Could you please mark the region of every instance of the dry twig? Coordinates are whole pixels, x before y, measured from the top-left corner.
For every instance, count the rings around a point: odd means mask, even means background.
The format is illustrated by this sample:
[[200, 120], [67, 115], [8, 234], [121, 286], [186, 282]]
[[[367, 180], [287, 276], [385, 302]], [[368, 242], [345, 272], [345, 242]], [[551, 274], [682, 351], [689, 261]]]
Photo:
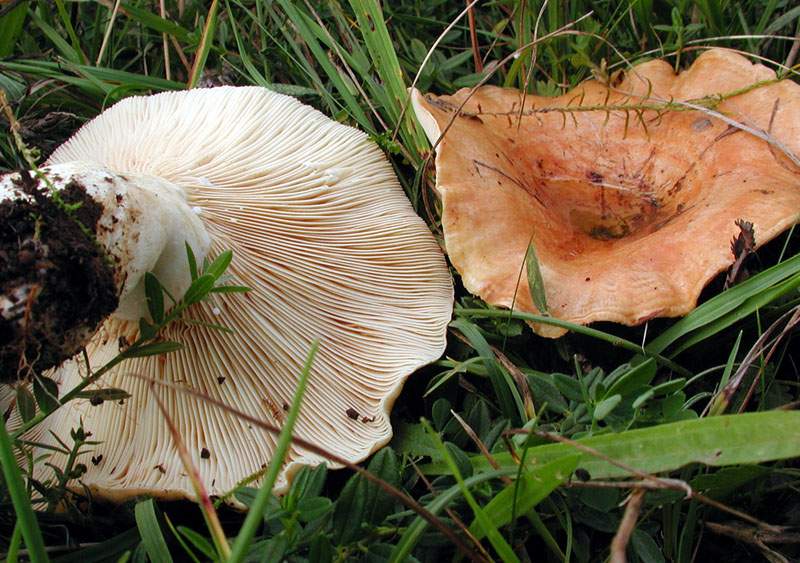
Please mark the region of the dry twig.
[[610, 563], [627, 563], [626, 550], [632, 534], [635, 529], [644, 499], [645, 493], [644, 489], [636, 489], [630, 494], [624, 514], [617, 531], [611, 544]]

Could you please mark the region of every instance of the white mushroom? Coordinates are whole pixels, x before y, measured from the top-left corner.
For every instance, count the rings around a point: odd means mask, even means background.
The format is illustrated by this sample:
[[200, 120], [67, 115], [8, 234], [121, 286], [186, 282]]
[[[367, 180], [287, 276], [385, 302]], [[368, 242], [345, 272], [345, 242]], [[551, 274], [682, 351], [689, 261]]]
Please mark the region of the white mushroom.
[[[146, 309], [137, 277], [152, 269], [170, 290], [179, 294], [189, 279], [183, 245], [186, 240], [201, 254], [207, 248], [210, 255], [232, 249], [231, 282], [251, 287], [249, 294], [219, 295], [190, 309], [188, 319], [228, 326], [234, 334], [183, 322], [170, 326], [163, 336], [184, 343], [184, 349], [165, 356], [132, 359], [106, 375], [98, 385], [127, 389], [130, 399], [93, 406], [85, 399], [68, 404], [46, 420], [40, 434], [45, 442], [50, 431], [63, 440], [80, 422], [99, 444], [82, 482], [97, 496], [118, 501], [143, 493], [165, 498], [193, 497], [192, 488], [152, 393], [158, 394], [178, 428], [210, 494], [222, 494], [269, 462], [277, 437], [177, 389], [148, 385], [147, 377], [186, 386], [280, 427], [312, 340], [322, 339], [295, 434], [352, 461], [360, 461], [391, 438], [389, 413], [407, 375], [441, 355], [453, 300], [452, 281], [440, 250], [424, 222], [414, 213], [385, 157], [364, 134], [334, 121], [291, 98], [260, 88], [222, 88], [126, 99], [90, 122], [50, 157], [48, 173], [80, 180], [94, 189], [108, 179], [132, 198], [158, 195], [141, 209], [149, 225], [140, 234], [156, 241], [138, 244], [151, 250], [132, 249], [119, 310], [103, 324], [86, 348], [95, 369], [118, 354], [120, 337], [133, 338]], [[277, 487], [280, 491], [300, 466], [325, 461], [313, 453], [292, 446]], [[82, 361], [73, 358], [52, 374], [63, 393], [87, 374]], [[40, 448], [34, 455], [52, 455], [51, 463], [64, 463], [58, 455]]]

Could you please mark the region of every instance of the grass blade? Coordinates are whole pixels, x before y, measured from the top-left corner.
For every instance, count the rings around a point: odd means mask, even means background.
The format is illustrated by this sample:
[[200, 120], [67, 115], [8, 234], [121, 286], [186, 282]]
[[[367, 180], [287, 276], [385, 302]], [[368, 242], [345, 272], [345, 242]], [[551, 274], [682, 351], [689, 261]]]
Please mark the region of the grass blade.
[[322, 68], [344, 101], [348, 111], [358, 124], [368, 132], [375, 133], [374, 127], [336, 68], [330, 61], [304, 16], [290, 0], [277, 0], [283, 10], [290, 19], [309, 48], [316, 61]]
[[0, 464], [8, 493], [11, 498], [17, 518], [17, 524], [20, 528], [27, 550], [32, 561], [43, 562], [49, 561], [36, 517], [34, 513], [22, 475], [14, 455], [11, 440], [4, 423], [0, 429]]
[[451, 475], [455, 478], [462, 494], [470, 506], [481, 529], [504, 562], [519, 562], [518, 558], [498, 530], [494, 523], [484, 512], [475, 499], [470, 490], [466, 485], [457, 464], [437, 433], [433, 429], [427, 421], [423, 420], [423, 425], [439, 449]]
[[314, 359], [319, 347], [319, 341], [315, 340], [311, 345], [295, 394], [293, 401], [280, 436], [273, 456], [263, 482], [233, 545], [228, 563], [241, 563], [244, 559], [257, 530], [261, 523], [276, 480], [291, 441], [293, 428], [298, 417], [303, 397], [308, 381]]
[[678, 340], [692, 332], [712, 323], [741, 307], [750, 299], [800, 274], [800, 255], [797, 255], [758, 274], [709, 300], [686, 316], [656, 338], [646, 348], [647, 353], [660, 354]]
[[521, 425], [526, 421], [526, 417], [524, 405], [512, 378], [507, 372], [500, 367], [488, 343], [474, 324], [465, 319], [458, 319], [451, 322], [451, 326], [460, 331], [480, 355], [488, 371], [489, 377], [503, 415], [509, 418], [514, 425]]
[[[495, 526], [499, 527], [512, 522], [515, 515], [520, 516], [527, 513], [564, 481], [570, 477], [577, 466], [580, 456], [574, 455], [560, 458], [543, 465], [532, 466], [528, 465], [524, 467], [518, 480], [508, 485], [501, 491], [482, 509]], [[476, 518], [470, 526], [470, 531], [478, 540], [486, 536], [486, 531]]]
[[[390, 97], [391, 103], [385, 108], [394, 123], [397, 123], [407, 96], [407, 85], [404, 79], [404, 75], [391, 39], [381, 7], [377, 0], [350, 0], [350, 4], [356, 15], [358, 24], [376, 70]], [[401, 128], [401, 135], [406, 146], [414, 147], [416, 154], [421, 154], [429, 145], [424, 133], [417, 125], [412, 112], [406, 112]]]
[[13, 51], [18, 38], [23, 29], [24, 23], [27, 13], [28, 2], [24, 2], [9, 13], [0, 18], [0, 58], [10, 56]]
[[112, 560], [120, 561], [118, 560], [126, 552], [135, 549], [137, 545], [141, 540], [138, 529], [134, 527], [107, 540], [61, 557], [55, 560], [56, 563], [102, 563]]
[[172, 559], [159, 523], [155, 503], [153, 499], [149, 499], [136, 504], [134, 512], [135, 518], [143, 546], [151, 561], [171, 561]]
[[208, 56], [213, 44], [213, 38], [216, 25], [219, 4], [219, 0], [213, 0], [208, 13], [200, 43], [197, 50], [187, 86], [190, 89], [196, 87], [202, 75]]

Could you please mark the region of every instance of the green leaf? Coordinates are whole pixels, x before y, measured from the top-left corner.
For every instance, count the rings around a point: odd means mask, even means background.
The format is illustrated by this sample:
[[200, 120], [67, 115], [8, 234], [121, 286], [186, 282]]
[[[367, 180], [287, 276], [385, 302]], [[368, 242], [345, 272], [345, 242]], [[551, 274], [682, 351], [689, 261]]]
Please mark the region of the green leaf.
[[164, 342], [159, 342], [128, 349], [120, 353], [120, 355], [126, 358], [143, 357], [170, 353], [183, 349], [183, 344], [178, 342], [168, 341]]
[[318, 534], [311, 542], [308, 557], [308, 561], [311, 563], [331, 563], [336, 555], [336, 552], [327, 535], [323, 534]]
[[[469, 478], [463, 480], [463, 485], [460, 483], [438, 493], [434, 500], [424, 507], [434, 516], [443, 510], [462, 494], [463, 487], [470, 488], [482, 483], [504, 476], [518, 475], [518, 466], [498, 470], [488, 469]], [[405, 531], [396, 545], [390, 559], [392, 563], [405, 562], [416, 544], [429, 524], [427, 520], [418, 515]]]
[[191, 278], [193, 282], [197, 279], [198, 275], [198, 271], [196, 257], [191, 247], [188, 242], [185, 242], [185, 246], [187, 255], [187, 259], [189, 267]]
[[164, 298], [162, 285], [158, 280], [155, 275], [150, 272], [146, 272], [144, 278], [145, 294], [149, 313], [151, 317], [156, 324], [161, 324], [164, 319]]
[[122, 557], [124, 553], [135, 548], [140, 541], [140, 536], [138, 528], [132, 528], [109, 539], [66, 555], [62, 556], [55, 560], [55, 563], [105, 563], [111, 560]]
[[28, 9], [29, 2], [24, 1], [11, 12], [0, 18], [0, 58], [6, 57], [12, 54], [18, 38], [23, 29], [24, 24]]
[[[392, 511], [394, 504], [392, 497], [377, 485], [371, 482], [366, 482], [365, 493], [366, 509], [365, 516], [367, 522], [374, 525], [380, 524]], [[400, 474], [395, 452], [389, 447], [384, 447], [374, 455], [367, 467], [367, 471], [386, 482], [394, 486], [399, 486]]]
[[739, 466], [723, 468], [716, 472], [697, 476], [690, 483], [691, 487], [695, 490], [703, 493], [715, 499], [723, 499], [729, 496], [735, 491], [747, 483], [755, 479], [763, 479], [772, 472], [772, 469], [756, 465], [743, 465]]
[[657, 367], [654, 359], [650, 358], [627, 370], [620, 378], [615, 381], [607, 391], [605, 395], [607, 397], [618, 394], [624, 396], [631, 395], [638, 392], [652, 381], [656, 374]]
[[327, 467], [324, 463], [314, 467], [304, 466], [293, 478], [291, 487], [287, 497], [294, 499], [301, 500], [304, 498], [313, 498], [318, 496], [322, 493], [327, 475]]
[[655, 396], [668, 395], [683, 389], [686, 384], [686, 378], [679, 378], [671, 381], [667, 381], [653, 387], [652, 391]]
[[144, 340], [151, 340], [157, 335], [157, 331], [155, 326], [151, 324], [144, 318], [140, 318], [139, 320], [140, 338]]
[[[358, 475], [354, 475], [349, 479], [336, 503], [333, 517], [334, 541], [340, 545], [346, 544], [356, 539], [363, 526], [374, 526], [380, 524], [392, 510], [394, 504], [390, 497], [377, 485]], [[396, 460], [396, 456], [391, 448], [386, 447], [380, 450], [369, 463], [366, 471], [395, 486], [399, 483], [399, 471]]]
[[60, 33], [46, 22], [34, 11], [28, 11], [33, 22], [53, 44], [62, 56], [71, 62], [77, 64], [83, 63], [82, 53], [76, 52], [72, 45], [62, 38]]
[[619, 405], [622, 400], [622, 396], [618, 394], [607, 397], [595, 405], [593, 416], [594, 420], [601, 421], [612, 412]]
[[640, 559], [642, 561], [650, 563], [664, 563], [665, 559], [661, 549], [652, 537], [641, 529], [635, 529], [630, 540], [632, 549]]
[[542, 405], [546, 404], [547, 408], [551, 409], [560, 414], [568, 414], [569, 407], [559, 390], [553, 382], [552, 374], [533, 372], [529, 370], [524, 370], [537, 405]]
[[299, 518], [301, 522], [308, 523], [321, 517], [328, 513], [333, 507], [333, 503], [329, 498], [318, 496], [317, 497], [313, 497], [301, 499], [296, 506], [299, 513]]
[[583, 390], [579, 381], [574, 377], [569, 375], [558, 373], [553, 373], [551, 376], [555, 386], [562, 395], [569, 400], [581, 403], [584, 399]]
[[[631, 351], [642, 355], [642, 349], [641, 345], [603, 331], [561, 320], [551, 316], [536, 315], [519, 311], [510, 311], [497, 309], [463, 308], [456, 307], [455, 312], [456, 316], [465, 317], [516, 319], [564, 328], [570, 331], [588, 336]], [[687, 375], [691, 372], [660, 354], [658, 350], [651, 352], [648, 346], [645, 350], [645, 356], [655, 358], [658, 362], [683, 375]]]
[[369, 133], [375, 133], [374, 128], [366, 114], [349, 88], [341, 73], [331, 61], [326, 50], [320, 44], [320, 39], [314, 31], [314, 27], [292, 0], [277, 0], [277, 2], [295, 26], [299, 35], [303, 40], [319, 65], [323, 70], [345, 104], [348, 111], [359, 124], [364, 129]]
[[445, 448], [454, 465], [457, 467], [459, 472], [463, 477], [467, 478], [472, 475], [473, 471], [469, 458], [465, 452], [452, 442], [444, 442]]
[[234, 492], [234, 497], [240, 502], [249, 508], [252, 504], [254, 500], [257, 493], [258, 489], [251, 487], [238, 487]]
[[449, 450], [427, 421], [422, 420], [422, 423], [435, 442], [442, 455], [450, 474], [454, 477], [461, 492], [471, 509], [476, 520], [484, 531], [494, 549], [504, 562], [518, 563], [519, 559], [514, 553], [507, 541], [499, 532], [496, 525], [486, 514], [480, 506], [469, 488]]
[[209, 560], [212, 561], [216, 559], [217, 555], [213, 546], [209, 539], [188, 527], [182, 526], [178, 526], [177, 531], [195, 548]]
[[361, 529], [367, 507], [365, 503], [366, 491], [366, 481], [358, 475], [353, 475], [347, 482], [336, 502], [332, 523], [334, 533], [332, 538], [335, 544], [344, 545], [356, 538]]
[[171, 561], [172, 559], [165, 539], [162, 532], [156, 507], [153, 499], [149, 499], [136, 504], [134, 512], [137, 527], [145, 550], [151, 561]]
[[16, 402], [18, 411], [23, 422], [27, 422], [35, 416], [36, 412], [36, 402], [33, 395], [26, 385], [19, 385], [16, 389]]
[[525, 261], [529, 291], [536, 309], [543, 315], [549, 314], [543, 278], [534, 243], [532, 237], [527, 249], [525, 257]]
[[[129, 90], [153, 90], [157, 91], [185, 89], [183, 84], [155, 77], [120, 70], [75, 64], [60, 58], [58, 62], [22, 59], [11, 61], [0, 61], [0, 68], [46, 78], [50, 78], [65, 83], [74, 85], [95, 96], [105, 97], [108, 93], [103, 89], [99, 89], [95, 81], [99, 81], [110, 88], [114, 85], [124, 85]], [[82, 77], [68, 76], [65, 72], [72, 72]]]
[[[550, 494], [553, 490], [570, 477], [576, 468], [580, 457], [579, 455], [571, 455], [555, 460], [543, 465], [528, 465], [521, 471], [520, 478], [507, 486], [493, 497], [483, 510], [487, 516], [498, 528], [511, 522], [513, 518], [523, 516]], [[486, 531], [476, 518], [469, 528], [471, 534], [480, 540], [485, 536]]]
[[[399, 61], [380, 3], [374, 0], [350, 0], [350, 4], [355, 14], [359, 29], [369, 52], [371, 62], [378, 74], [385, 91], [385, 98], [384, 108], [393, 124], [399, 124], [401, 110], [407, 102], [409, 96], [403, 70]], [[406, 111], [401, 122], [400, 133], [405, 145], [416, 148], [418, 153], [430, 146], [425, 135], [415, 120], [412, 112]]]
[[58, 384], [53, 380], [43, 375], [39, 375], [33, 379], [33, 392], [38, 406], [41, 411], [50, 412], [54, 410], [59, 406], [59, 402], [58, 398], [59, 394]]
[[395, 434], [391, 444], [399, 453], [414, 456], [428, 456], [434, 459], [438, 459], [441, 457], [439, 452], [435, 445], [421, 424], [415, 423], [400, 422], [395, 429]]
[[10, 102], [14, 102], [21, 98], [25, 93], [26, 89], [24, 84], [10, 77], [0, 73], [0, 89], [4, 90], [7, 98]]
[[194, 280], [184, 295], [183, 302], [188, 305], [194, 304], [200, 301], [206, 297], [214, 286], [216, 279], [212, 274], [204, 273]]
[[213, 262], [205, 268], [204, 273], [214, 277], [215, 281], [220, 278], [227, 269], [232, 261], [233, 255], [232, 251], [228, 250], [223, 252], [215, 258]]
[[29, 553], [30, 561], [43, 562], [49, 561], [40, 528], [31, 503], [28, 490], [15, 456], [11, 438], [4, 423], [0, 429], [0, 469], [7, 494], [11, 499], [16, 517], [16, 522], [15, 526], [19, 528]]
[[637, 409], [652, 398], [654, 397], [654, 393], [652, 389], [648, 389], [643, 393], [636, 397], [632, 404], [632, 409]]
[[250, 555], [255, 556], [254, 560], [270, 563], [275, 562], [280, 562], [284, 561], [284, 556], [289, 546], [288, 540], [285, 534], [280, 534], [267, 540], [257, 542], [253, 544], [250, 550]]
[[[651, 427], [581, 439], [577, 442], [597, 450], [603, 455], [641, 471], [656, 473], [675, 470], [690, 463], [700, 463], [711, 466], [721, 466], [759, 463], [800, 456], [800, 411], [767, 411], [680, 421]], [[588, 471], [593, 478], [603, 479], [631, 476], [627, 470], [586, 453], [582, 453], [579, 467]], [[528, 448], [528, 458], [540, 464], [575, 453], [575, 448], [568, 444], [558, 443]], [[427, 474], [447, 474], [450, 470], [441, 461], [420, 467]], [[502, 467], [517, 467], [508, 453], [499, 453], [494, 456]], [[489, 469], [488, 463], [482, 455], [471, 458], [476, 471]]]
[[195, 54], [195, 58], [190, 73], [188, 85], [190, 89], [196, 87], [204, 71], [208, 56], [212, 48], [218, 16], [219, 0], [212, 0], [208, 12], [199, 44]]

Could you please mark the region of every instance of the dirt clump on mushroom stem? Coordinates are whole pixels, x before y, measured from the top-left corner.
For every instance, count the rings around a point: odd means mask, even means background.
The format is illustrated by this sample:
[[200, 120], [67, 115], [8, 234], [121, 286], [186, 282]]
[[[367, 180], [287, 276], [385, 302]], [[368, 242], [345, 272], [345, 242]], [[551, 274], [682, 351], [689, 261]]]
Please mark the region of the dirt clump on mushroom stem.
[[0, 201], [0, 381], [7, 382], [25, 378], [56, 366], [79, 351], [86, 338], [87, 327], [96, 328], [104, 318], [116, 309], [118, 302], [112, 268], [108, 265], [104, 251], [95, 243], [94, 236], [103, 208], [90, 197], [80, 182], [71, 182], [55, 196], [24, 171], [14, 183], [16, 197]]

